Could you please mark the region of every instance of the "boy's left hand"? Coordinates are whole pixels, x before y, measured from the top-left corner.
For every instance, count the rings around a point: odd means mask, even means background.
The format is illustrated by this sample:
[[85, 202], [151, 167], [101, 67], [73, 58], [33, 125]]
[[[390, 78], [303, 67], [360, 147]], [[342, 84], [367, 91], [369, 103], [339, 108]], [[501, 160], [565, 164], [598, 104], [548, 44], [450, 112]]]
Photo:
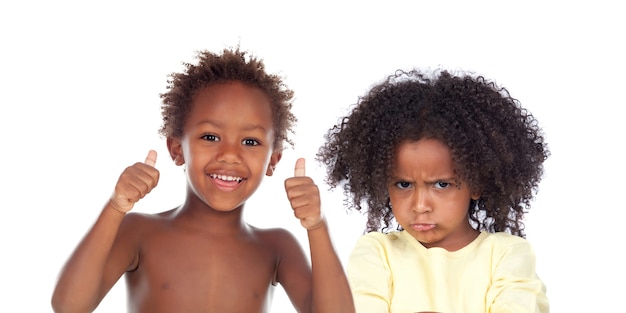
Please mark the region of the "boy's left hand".
[[294, 215], [301, 221], [302, 226], [308, 230], [312, 230], [323, 226], [323, 219], [320, 206], [320, 195], [318, 187], [310, 177], [305, 176], [305, 159], [301, 158], [296, 161], [294, 176], [285, 180], [285, 189], [289, 200], [294, 211]]

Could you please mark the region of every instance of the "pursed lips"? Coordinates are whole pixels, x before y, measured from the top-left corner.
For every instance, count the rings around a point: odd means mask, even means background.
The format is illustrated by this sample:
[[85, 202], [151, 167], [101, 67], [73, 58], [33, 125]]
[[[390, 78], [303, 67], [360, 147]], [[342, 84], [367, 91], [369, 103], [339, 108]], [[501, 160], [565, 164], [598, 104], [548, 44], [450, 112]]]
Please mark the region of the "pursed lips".
[[410, 225], [412, 229], [419, 231], [428, 231], [434, 229], [436, 226], [436, 224], [432, 223], [413, 223], [411, 224]]

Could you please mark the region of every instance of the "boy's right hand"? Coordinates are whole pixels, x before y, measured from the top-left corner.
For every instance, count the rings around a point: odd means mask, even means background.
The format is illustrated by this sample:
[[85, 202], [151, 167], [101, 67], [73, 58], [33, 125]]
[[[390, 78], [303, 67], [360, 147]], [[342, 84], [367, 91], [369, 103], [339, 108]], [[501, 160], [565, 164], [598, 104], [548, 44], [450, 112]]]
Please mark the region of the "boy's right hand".
[[136, 202], [143, 198], [146, 195], [157, 185], [160, 173], [155, 167], [157, 155], [156, 151], [150, 150], [144, 162], [138, 162], [133, 165], [126, 168], [121, 174], [115, 187], [114, 192], [110, 199], [110, 205], [117, 211], [124, 214], [131, 210]]

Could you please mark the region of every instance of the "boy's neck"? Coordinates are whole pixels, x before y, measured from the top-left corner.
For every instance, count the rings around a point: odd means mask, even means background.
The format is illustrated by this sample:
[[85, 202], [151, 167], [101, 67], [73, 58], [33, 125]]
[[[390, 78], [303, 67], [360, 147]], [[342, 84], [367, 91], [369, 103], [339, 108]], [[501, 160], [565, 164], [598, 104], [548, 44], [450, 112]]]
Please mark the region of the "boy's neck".
[[193, 197], [188, 197], [182, 205], [175, 210], [173, 217], [182, 226], [224, 235], [249, 231], [247, 224], [243, 220], [243, 215], [242, 215], [244, 204], [229, 211], [217, 211], [198, 199]]

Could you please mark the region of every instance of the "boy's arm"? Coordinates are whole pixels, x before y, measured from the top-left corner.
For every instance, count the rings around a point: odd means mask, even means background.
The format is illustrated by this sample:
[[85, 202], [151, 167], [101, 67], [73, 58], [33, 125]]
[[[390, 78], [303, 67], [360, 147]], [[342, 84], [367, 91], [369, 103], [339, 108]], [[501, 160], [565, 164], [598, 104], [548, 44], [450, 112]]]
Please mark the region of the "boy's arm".
[[[135, 203], [155, 187], [158, 181], [159, 173], [154, 167], [157, 152], [151, 151], [144, 163], [137, 163], [129, 167], [121, 174], [111, 198], [105, 206], [94, 224], [76, 248], [62, 270], [52, 296], [52, 307], [55, 312], [90, 312], [94, 310], [107, 292], [132, 263], [136, 255], [129, 249], [118, 249], [115, 254], [112, 251], [120, 226], [127, 212], [131, 210]], [[128, 242], [121, 238], [121, 245], [131, 247]]]
[[355, 312], [354, 304], [350, 288], [345, 273], [344, 269], [333, 247], [326, 221], [322, 220], [320, 225], [314, 229], [308, 229], [308, 235], [311, 255], [313, 288], [313, 312]]
[[300, 219], [301, 223], [307, 230], [309, 241], [312, 271], [312, 306], [313, 312], [339, 312], [344, 313], [355, 312], [351, 291], [342, 265], [333, 247], [326, 221], [321, 214], [319, 190], [311, 178], [305, 176], [305, 166], [304, 159], [298, 159], [295, 168], [295, 177], [287, 179], [285, 183], [287, 194], [296, 217]]

